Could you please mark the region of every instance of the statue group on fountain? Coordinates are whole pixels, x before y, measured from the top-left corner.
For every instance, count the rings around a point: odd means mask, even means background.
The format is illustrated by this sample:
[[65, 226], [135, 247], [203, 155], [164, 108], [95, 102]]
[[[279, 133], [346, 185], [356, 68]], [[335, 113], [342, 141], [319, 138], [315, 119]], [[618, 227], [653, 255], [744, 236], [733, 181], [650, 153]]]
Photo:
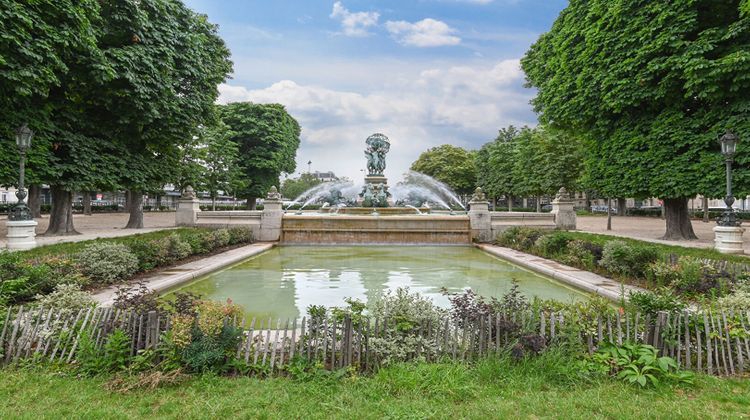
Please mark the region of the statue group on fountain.
[[367, 147], [365, 151], [365, 155], [367, 159], [367, 163], [368, 175], [373, 176], [383, 176], [386, 166], [386, 162], [385, 158], [390, 148], [390, 144], [389, 140], [384, 134], [376, 133], [367, 138], [366, 143]]
[[388, 201], [389, 195], [387, 191], [387, 187], [383, 183], [373, 184], [369, 183], [365, 185], [361, 194], [362, 202], [362, 206], [367, 207], [388, 207]]

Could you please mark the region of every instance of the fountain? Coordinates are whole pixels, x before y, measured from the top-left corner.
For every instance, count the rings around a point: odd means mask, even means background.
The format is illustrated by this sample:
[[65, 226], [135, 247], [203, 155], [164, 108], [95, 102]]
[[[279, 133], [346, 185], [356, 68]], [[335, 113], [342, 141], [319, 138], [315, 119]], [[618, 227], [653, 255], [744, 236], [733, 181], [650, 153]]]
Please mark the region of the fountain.
[[[431, 212], [433, 208], [445, 210], [454, 215], [453, 209], [466, 210], [458, 197], [447, 185], [424, 174], [412, 171], [405, 173], [402, 181], [391, 187], [383, 173], [386, 167], [386, 155], [390, 149], [390, 141], [384, 134], [376, 133], [366, 139], [367, 174], [363, 184], [356, 184], [350, 181], [339, 181], [320, 184], [303, 193], [288, 205], [287, 209], [296, 204], [303, 203], [296, 214], [303, 214], [303, 210], [309, 205], [315, 203], [324, 204], [317, 212], [331, 214], [356, 214], [387, 215], [410, 214], [412, 209], [417, 209], [419, 214]], [[342, 207], [336, 207], [340, 204], [346, 204]]]

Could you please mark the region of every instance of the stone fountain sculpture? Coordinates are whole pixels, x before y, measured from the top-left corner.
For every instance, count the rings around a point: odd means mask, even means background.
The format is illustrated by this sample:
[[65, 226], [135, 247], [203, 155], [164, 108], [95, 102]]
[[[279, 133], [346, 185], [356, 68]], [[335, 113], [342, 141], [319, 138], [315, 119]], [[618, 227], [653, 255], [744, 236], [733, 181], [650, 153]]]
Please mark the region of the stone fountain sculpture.
[[359, 196], [358, 204], [364, 207], [388, 207], [392, 205], [391, 195], [388, 191], [387, 179], [384, 175], [384, 171], [386, 167], [386, 155], [389, 151], [390, 147], [390, 142], [387, 136], [377, 133], [370, 136], [366, 139], [366, 144], [365, 155], [367, 159], [367, 167], [368, 173], [365, 179], [365, 185]]

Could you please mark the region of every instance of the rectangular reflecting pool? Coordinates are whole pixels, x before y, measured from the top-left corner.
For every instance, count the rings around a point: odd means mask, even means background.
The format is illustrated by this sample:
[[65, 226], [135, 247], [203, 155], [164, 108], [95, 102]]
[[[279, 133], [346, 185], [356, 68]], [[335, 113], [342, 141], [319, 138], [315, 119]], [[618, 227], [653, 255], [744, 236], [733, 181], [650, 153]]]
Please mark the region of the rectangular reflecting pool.
[[405, 287], [429, 297], [439, 306], [449, 307], [449, 299], [440, 292], [444, 288], [451, 292], [458, 292], [470, 288], [480, 295], [500, 297], [510, 289], [512, 279], [517, 280], [523, 293], [530, 298], [537, 297], [568, 302], [587, 299], [585, 294], [555, 281], [518, 267], [472, 247], [407, 246], [343, 247], [281, 246], [236, 265], [198, 280], [177, 290], [193, 292], [212, 300], [224, 301], [228, 298], [243, 307], [248, 316], [283, 318], [301, 318], [309, 305], [343, 306], [347, 297], [355, 298], [365, 302], [375, 298], [385, 290]]

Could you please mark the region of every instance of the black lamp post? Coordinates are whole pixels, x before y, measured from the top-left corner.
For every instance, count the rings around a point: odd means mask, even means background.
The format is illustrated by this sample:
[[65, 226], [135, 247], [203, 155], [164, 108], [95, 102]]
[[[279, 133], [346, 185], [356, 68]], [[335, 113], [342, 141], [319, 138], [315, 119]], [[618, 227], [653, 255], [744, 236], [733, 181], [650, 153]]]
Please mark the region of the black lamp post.
[[732, 191], [732, 169], [733, 159], [736, 152], [737, 143], [739, 142], [739, 137], [729, 131], [720, 138], [722, 155], [724, 155], [726, 167], [726, 194], [725, 201], [727, 208], [717, 222], [719, 226], [733, 227], [740, 226], [741, 222], [737, 218], [732, 206], [735, 200]]
[[26, 152], [31, 145], [31, 141], [35, 133], [25, 124], [16, 130], [16, 142], [19, 150], [20, 156], [19, 183], [16, 195], [18, 202], [11, 210], [8, 217], [8, 221], [28, 221], [33, 220], [31, 212], [24, 201], [27, 195], [24, 185], [25, 165]]

